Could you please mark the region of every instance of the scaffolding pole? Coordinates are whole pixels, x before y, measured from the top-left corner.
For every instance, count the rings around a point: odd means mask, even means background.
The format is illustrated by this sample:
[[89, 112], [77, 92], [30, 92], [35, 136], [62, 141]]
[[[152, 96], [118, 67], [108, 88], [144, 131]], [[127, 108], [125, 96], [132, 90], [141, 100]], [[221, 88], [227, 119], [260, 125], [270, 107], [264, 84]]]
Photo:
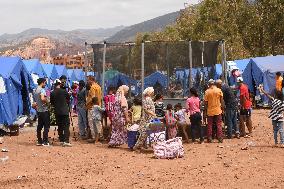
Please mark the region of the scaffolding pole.
[[85, 70], [85, 81], [87, 78], [87, 72], [88, 64], [87, 51], [87, 45], [88, 45], [86, 41], [85, 43], [85, 60], [84, 64]]
[[192, 44], [190, 39], [189, 44], [189, 88], [190, 90], [193, 86], [192, 79], [192, 72], [193, 74], [192, 70], [193, 66], [192, 53]]
[[144, 41], [142, 41], [141, 48], [141, 85], [142, 93], [143, 95], [144, 87], [144, 75], [145, 71], [144, 64], [145, 59], [144, 55], [145, 57], [144, 53], [145, 45]]
[[103, 96], [105, 93], [105, 71], [106, 57], [106, 44], [107, 46], [106, 42], [104, 42], [103, 57], [103, 65], [102, 80], [102, 92]]

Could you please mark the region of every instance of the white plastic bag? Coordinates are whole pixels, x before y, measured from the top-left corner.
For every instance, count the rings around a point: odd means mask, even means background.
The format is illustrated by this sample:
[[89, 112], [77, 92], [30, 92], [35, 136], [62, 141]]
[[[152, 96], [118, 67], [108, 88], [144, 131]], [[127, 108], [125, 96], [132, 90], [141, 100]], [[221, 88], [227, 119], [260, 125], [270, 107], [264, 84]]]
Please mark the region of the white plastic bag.
[[153, 146], [154, 152], [155, 157], [159, 159], [167, 159], [182, 158], [184, 155], [184, 149], [182, 143], [182, 138], [178, 137], [177, 138], [171, 139], [167, 141], [162, 142], [158, 142]]

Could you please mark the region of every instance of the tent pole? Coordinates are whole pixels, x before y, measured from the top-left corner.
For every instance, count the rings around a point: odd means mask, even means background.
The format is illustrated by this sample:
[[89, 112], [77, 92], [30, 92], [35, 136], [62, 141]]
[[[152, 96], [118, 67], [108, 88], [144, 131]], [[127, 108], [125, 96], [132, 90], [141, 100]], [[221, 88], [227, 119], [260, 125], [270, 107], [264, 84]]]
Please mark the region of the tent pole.
[[87, 78], [87, 71], [88, 65], [87, 52], [87, 42], [85, 42], [85, 61], [84, 65], [85, 75], [85, 81]]
[[169, 89], [170, 77], [170, 72], [169, 62], [168, 58], [169, 60], [168, 53], [169, 55], [168, 43], [166, 43], [166, 57], [167, 71], [167, 89]]
[[[132, 71], [131, 56], [131, 46], [132, 45], [128, 44], [128, 51], [129, 49], [128, 56], [128, 63], [130, 75], [130, 78], [132, 78]], [[130, 88], [129, 94], [130, 99], [131, 97], [131, 84], [129, 84], [129, 90]]]
[[190, 39], [189, 44], [189, 67], [190, 65], [189, 74], [189, 88], [191, 89], [193, 87], [192, 78], [192, 70], [193, 66], [192, 57], [192, 43]]
[[145, 45], [144, 41], [142, 41], [141, 48], [141, 84], [142, 94], [143, 96], [144, 86], [144, 75], [145, 71], [144, 64], [145, 59], [143, 58], [145, 58], [144, 55], [145, 57], [144, 53], [145, 53], [144, 51]]
[[226, 57], [226, 52], [225, 43], [225, 39], [223, 42], [223, 51], [224, 55], [223, 53], [223, 59], [225, 71], [225, 83], [228, 84], [228, 74], [227, 70], [228, 72]]
[[105, 92], [105, 70], [106, 56], [106, 41], [104, 41], [103, 57], [103, 65], [102, 80], [102, 93], [104, 96]]

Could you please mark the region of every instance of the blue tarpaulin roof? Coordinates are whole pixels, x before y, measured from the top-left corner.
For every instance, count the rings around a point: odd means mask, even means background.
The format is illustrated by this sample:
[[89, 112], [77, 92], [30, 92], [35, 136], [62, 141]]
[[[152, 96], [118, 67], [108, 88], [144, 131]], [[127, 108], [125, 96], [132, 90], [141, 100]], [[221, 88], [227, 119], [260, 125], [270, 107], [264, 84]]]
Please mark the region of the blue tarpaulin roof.
[[85, 80], [85, 76], [83, 70], [81, 69], [75, 69], [73, 70], [76, 78], [76, 81]]
[[15, 121], [18, 115], [26, 114], [30, 114], [30, 106], [29, 93], [34, 87], [32, 79], [21, 59], [22, 58], [16, 57], [0, 57], [0, 75], [4, 82], [4, 86], [0, 86], [2, 87], [0, 95], [0, 123], [10, 125]]
[[252, 93], [257, 94], [256, 88], [261, 84], [265, 85], [264, 86], [264, 89], [268, 92], [272, 92], [275, 88], [275, 76], [276, 72], [279, 72], [284, 73], [284, 57], [283, 55], [279, 55], [277, 56], [270, 56], [264, 57], [252, 58], [244, 71], [243, 75], [244, 81], [247, 84], [249, 88]]
[[52, 80], [58, 79], [60, 77], [54, 65], [52, 64], [42, 64], [42, 66], [44, 70], [47, 75], [48, 78]]
[[26, 67], [29, 72], [30, 73], [37, 74], [40, 78], [44, 78], [48, 76], [47, 75], [43, 69], [42, 65], [41, 65], [39, 60], [37, 59], [31, 59], [29, 60], [23, 60], [23, 64], [24, 63]]
[[59, 77], [62, 77], [60, 76], [65, 75], [67, 78], [68, 76], [68, 75], [67, 71], [66, 66], [62, 65], [55, 65], [55, 67]]
[[[122, 73], [120, 73], [118, 74], [111, 79], [110, 80], [106, 80], [106, 85], [105, 83], [106, 89], [105, 93], [106, 92], [107, 92], [108, 87], [112, 86], [117, 88], [122, 85], [128, 85], [135, 86], [135, 90], [137, 87], [137, 81], [133, 79]], [[138, 92], [136, 91], [138, 90], [131, 91], [135, 93]]]
[[240, 60], [234, 60], [234, 62], [235, 62], [237, 67], [238, 67], [241, 72], [245, 72], [244, 71], [251, 59], [244, 59]]

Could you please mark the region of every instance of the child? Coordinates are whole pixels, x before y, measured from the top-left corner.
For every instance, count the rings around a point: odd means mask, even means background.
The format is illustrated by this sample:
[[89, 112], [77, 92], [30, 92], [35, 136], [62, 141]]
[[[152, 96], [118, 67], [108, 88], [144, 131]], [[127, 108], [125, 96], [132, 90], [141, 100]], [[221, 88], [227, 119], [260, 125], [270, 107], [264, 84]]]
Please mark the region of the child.
[[186, 104], [187, 110], [190, 114], [191, 130], [191, 134], [192, 142], [195, 142], [197, 137], [197, 133], [199, 133], [200, 137], [200, 143], [202, 144], [204, 141], [202, 126], [202, 118], [200, 108], [200, 101], [198, 93], [196, 89], [195, 88], [191, 88], [190, 91], [190, 98], [187, 99]]
[[108, 128], [108, 139], [110, 139], [111, 135], [112, 122], [113, 114], [113, 108], [115, 100], [115, 88], [111, 86], [108, 89], [108, 96], [107, 94], [104, 98], [104, 102], [105, 106], [106, 116], [104, 116], [105, 120], [105, 125], [108, 126], [107, 121], [108, 123], [108, 118], [110, 123], [109, 125], [110, 126], [105, 128]]
[[274, 133], [275, 146], [279, 145], [278, 144], [278, 138], [277, 136], [279, 131], [280, 135], [280, 147], [283, 148], [284, 148], [284, 139], [283, 124], [284, 120], [283, 115], [284, 110], [283, 95], [281, 91], [275, 91], [275, 96], [274, 98], [271, 96], [265, 91], [264, 90], [262, 86], [260, 86], [259, 89], [259, 91], [267, 96], [272, 102], [271, 107], [272, 105], [272, 109], [269, 116], [272, 120], [273, 129]]
[[100, 138], [102, 135], [102, 114], [105, 110], [99, 106], [99, 101], [97, 97], [94, 97], [92, 100], [93, 107], [92, 110], [93, 125], [94, 129], [95, 138], [95, 142], [98, 142]]
[[136, 97], [133, 102], [134, 105], [131, 107], [132, 117], [132, 124], [140, 124], [141, 119], [142, 115], [142, 100], [141, 100], [137, 97]]
[[167, 105], [167, 110], [165, 116], [166, 125], [167, 129], [167, 133], [168, 139], [172, 139], [176, 137], [177, 133], [177, 122], [175, 118], [175, 116], [172, 105], [170, 104]]
[[187, 143], [189, 143], [189, 139], [188, 135], [186, 131], [187, 126], [188, 126], [186, 122], [185, 113], [185, 109], [183, 109], [181, 104], [179, 102], [175, 107], [176, 110], [175, 117], [177, 121], [177, 126], [182, 129], [184, 135]]
[[157, 116], [158, 119], [162, 120], [164, 118], [165, 114], [164, 109], [163, 96], [159, 94], [157, 94], [154, 99], [155, 105], [155, 112]]

